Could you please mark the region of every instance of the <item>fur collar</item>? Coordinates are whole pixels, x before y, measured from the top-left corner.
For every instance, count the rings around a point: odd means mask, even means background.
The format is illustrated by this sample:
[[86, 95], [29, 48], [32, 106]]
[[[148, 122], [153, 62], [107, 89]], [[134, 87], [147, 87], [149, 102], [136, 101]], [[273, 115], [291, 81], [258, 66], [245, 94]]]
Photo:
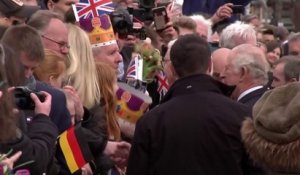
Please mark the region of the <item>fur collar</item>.
[[300, 138], [294, 141], [287, 144], [277, 144], [273, 143], [262, 137], [256, 132], [253, 122], [251, 118], [247, 118], [243, 123], [241, 130], [242, 138], [245, 145], [246, 149], [250, 156], [253, 160], [258, 162], [274, 171], [295, 172], [300, 172]]

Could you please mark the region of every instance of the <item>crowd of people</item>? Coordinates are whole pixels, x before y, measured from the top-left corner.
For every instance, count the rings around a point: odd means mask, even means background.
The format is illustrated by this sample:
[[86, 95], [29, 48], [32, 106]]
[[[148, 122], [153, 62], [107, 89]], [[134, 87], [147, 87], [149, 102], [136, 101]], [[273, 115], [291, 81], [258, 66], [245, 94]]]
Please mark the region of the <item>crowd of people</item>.
[[[176, 2], [162, 3], [156, 0], [153, 5], [164, 7], [167, 17], [163, 29], [157, 29], [157, 25], [152, 21], [132, 21], [132, 27], [144, 30], [133, 30], [124, 36], [124, 31], [118, 30], [111, 18], [115, 39], [104, 43], [95, 43], [89, 34], [75, 18], [73, 5], [79, 0], [0, 0], [0, 145], [0, 166], [0, 173], [21, 173], [22, 169], [31, 174], [66, 175], [71, 174], [92, 175], [166, 175], [170, 174], [179, 175], [195, 174], [204, 175], [240, 175], [244, 174], [255, 175], [300, 174], [300, 165], [298, 152], [300, 137], [299, 121], [300, 117], [300, 82], [300, 33], [291, 32], [284, 28], [262, 23], [256, 15], [233, 14], [233, 5], [248, 5], [248, 1], [241, 3], [233, 1], [229, 3], [209, 1], [206, 7], [196, 1], [184, 1], [182, 11], [174, 8]], [[147, 84], [146, 96], [152, 97], [152, 104], [134, 125], [132, 134], [127, 134], [118, 117], [118, 83], [127, 81], [128, 70], [135, 54], [136, 48], [141, 43], [161, 54], [158, 69], [151, 73], [153, 80]], [[126, 13], [126, 8], [139, 8], [135, 1], [123, 0], [114, 0], [115, 13], [127, 20], [132, 18]], [[141, 31], [145, 31], [147, 39], [141, 39]]]

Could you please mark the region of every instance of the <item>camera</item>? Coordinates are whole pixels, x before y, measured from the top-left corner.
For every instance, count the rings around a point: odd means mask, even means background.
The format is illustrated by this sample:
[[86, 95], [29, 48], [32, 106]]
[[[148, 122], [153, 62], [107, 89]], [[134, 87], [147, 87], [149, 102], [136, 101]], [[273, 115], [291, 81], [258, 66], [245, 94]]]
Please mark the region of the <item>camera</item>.
[[117, 32], [120, 39], [126, 39], [128, 35], [133, 35], [137, 37], [142, 40], [145, 40], [146, 38], [146, 33], [144, 28], [143, 27], [138, 29], [134, 28], [133, 29], [133, 24], [132, 20], [128, 11], [124, 9], [118, 9], [110, 14], [110, 17], [114, 31]]
[[30, 94], [32, 93], [36, 94], [40, 101], [43, 102], [45, 101], [45, 96], [40, 92], [35, 92], [31, 90], [27, 87], [23, 86], [19, 86], [15, 88], [14, 92], [15, 102], [18, 109], [25, 110], [34, 110], [35, 108], [35, 104], [33, 100], [31, 99]]
[[132, 15], [134, 19], [139, 21], [142, 22], [149, 21], [153, 21], [153, 17], [152, 8], [154, 8], [155, 7], [154, 0], [139, 0], [139, 8], [137, 9], [132, 8], [128, 8], [128, 12]]

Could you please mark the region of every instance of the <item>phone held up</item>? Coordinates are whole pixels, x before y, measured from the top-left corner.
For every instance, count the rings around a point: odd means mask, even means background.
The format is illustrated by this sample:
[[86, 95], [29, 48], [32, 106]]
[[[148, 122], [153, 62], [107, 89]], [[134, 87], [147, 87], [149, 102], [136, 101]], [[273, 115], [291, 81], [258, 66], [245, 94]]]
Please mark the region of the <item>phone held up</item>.
[[242, 5], [234, 5], [230, 8], [232, 9], [232, 13], [235, 14], [243, 14], [245, 11], [245, 7]]
[[168, 18], [167, 14], [166, 7], [162, 6], [161, 7], [153, 8], [152, 10], [154, 22], [155, 27], [157, 31], [159, 31], [165, 29], [169, 19]]

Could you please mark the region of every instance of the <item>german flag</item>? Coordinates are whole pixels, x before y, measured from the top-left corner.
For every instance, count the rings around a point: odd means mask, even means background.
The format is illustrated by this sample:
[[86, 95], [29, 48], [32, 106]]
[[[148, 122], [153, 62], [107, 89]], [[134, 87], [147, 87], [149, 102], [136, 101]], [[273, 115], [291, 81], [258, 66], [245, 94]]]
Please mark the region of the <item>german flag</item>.
[[70, 128], [59, 136], [58, 143], [60, 147], [65, 160], [69, 170], [72, 174], [78, 170], [82, 167], [87, 163], [93, 160], [93, 157], [90, 150], [87, 142], [84, 135], [83, 129], [80, 124]]

